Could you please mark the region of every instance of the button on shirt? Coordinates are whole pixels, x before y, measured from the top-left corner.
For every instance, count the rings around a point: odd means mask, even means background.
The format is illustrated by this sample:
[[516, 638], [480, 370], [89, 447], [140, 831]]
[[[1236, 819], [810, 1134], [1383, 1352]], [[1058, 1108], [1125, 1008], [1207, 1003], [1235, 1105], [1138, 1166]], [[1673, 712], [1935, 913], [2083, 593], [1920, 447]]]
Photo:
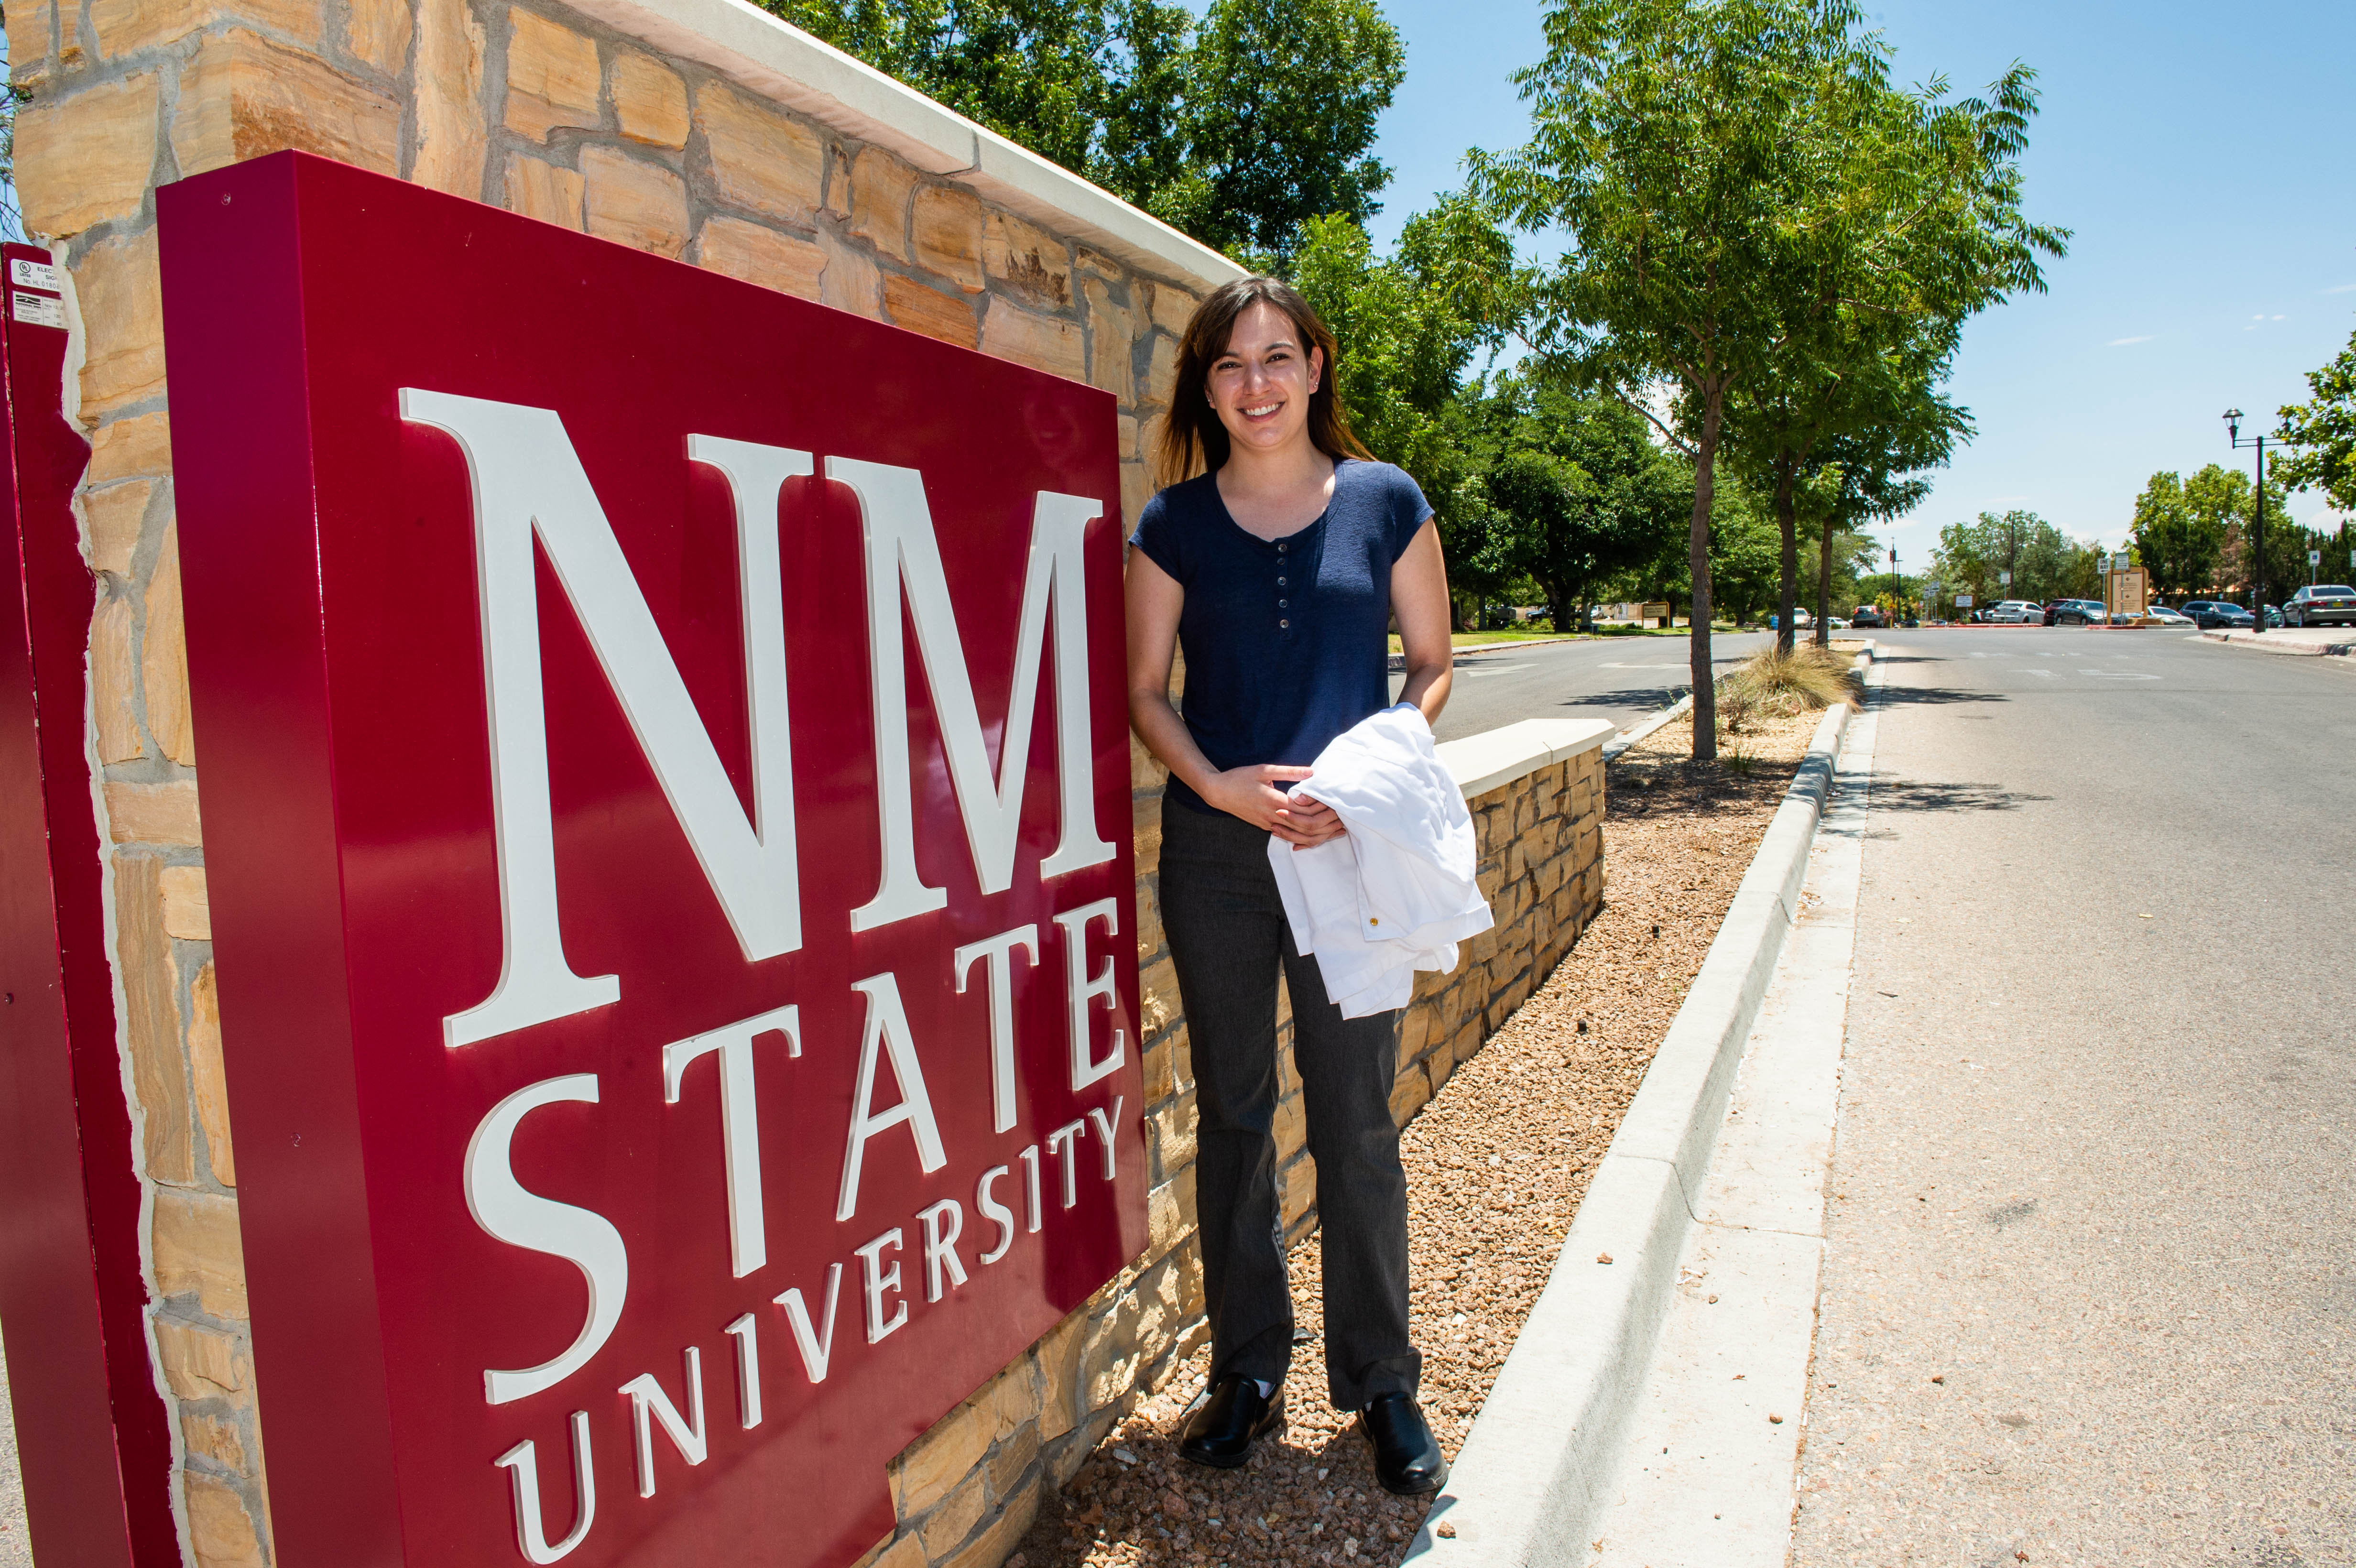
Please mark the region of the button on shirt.
[[[1214, 767], [1224, 770], [1250, 763], [1308, 765], [1334, 738], [1388, 704], [1389, 573], [1431, 511], [1413, 479], [1391, 464], [1343, 459], [1326, 512], [1307, 528], [1274, 541], [1261, 539], [1234, 522], [1210, 474], [1171, 486], [1149, 500], [1131, 541], [1185, 592], [1178, 633], [1186, 671], [1180, 709], [1190, 732]], [[1212, 809], [1180, 780], [1170, 780], [1170, 795], [1196, 809]]]

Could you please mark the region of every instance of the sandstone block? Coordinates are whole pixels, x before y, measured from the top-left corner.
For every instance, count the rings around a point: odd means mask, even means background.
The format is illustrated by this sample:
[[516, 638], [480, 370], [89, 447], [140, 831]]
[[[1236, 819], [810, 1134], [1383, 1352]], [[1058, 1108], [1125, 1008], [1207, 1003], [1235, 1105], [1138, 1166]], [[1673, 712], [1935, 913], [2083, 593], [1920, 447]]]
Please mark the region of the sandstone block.
[[1112, 1310], [1092, 1321], [1081, 1354], [1083, 1404], [1089, 1412], [1098, 1412], [1117, 1402], [1135, 1387], [1135, 1376], [1141, 1359], [1135, 1336], [1141, 1307], [1134, 1288], [1123, 1293]]
[[873, 261], [862, 251], [836, 238], [830, 231], [819, 230], [819, 245], [826, 256], [826, 266], [820, 279], [820, 303], [870, 318], [881, 318], [881, 273]]
[[827, 171], [822, 211], [840, 219], [847, 219], [851, 215], [851, 156], [840, 145], [830, 145], [826, 158]]
[[1279, 1177], [1281, 1186], [1281, 1211], [1284, 1222], [1288, 1228], [1308, 1218], [1314, 1207], [1316, 1172], [1314, 1161], [1305, 1153], [1280, 1169]]
[[81, 373], [82, 416], [93, 419], [126, 403], [161, 394], [164, 389], [163, 342], [156, 238], [152, 229], [141, 234], [109, 240], [92, 247], [73, 270], [77, 298], [85, 331], [86, 359]]
[[913, 264], [953, 283], [969, 293], [980, 293], [986, 285], [982, 263], [983, 210], [978, 196], [960, 187], [926, 187], [916, 192], [910, 225]]
[[1142, 1061], [1142, 1075], [1144, 1082], [1144, 1094], [1147, 1104], [1151, 1105], [1166, 1098], [1174, 1092], [1174, 1042], [1165, 1040], [1146, 1047]]
[[981, 347], [985, 352], [1075, 380], [1085, 379], [1085, 360], [1081, 332], [1075, 323], [1019, 309], [1003, 299], [993, 299], [984, 317]]
[[196, 1400], [243, 1390], [248, 1382], [248, 1360], [232, 1334], [202, 1326], [159, 1318], [153, 1323], [158, 1360], [168, 1386], [178, 1398]]
[[909, 212], [918, 177], [916, 170], [882, 147], [872, 146], [862, 149], [850, 168], [850, 220], [846, 231], [869, 240], [878, 251], [905, 262], [910, 260], [908, 239]]
[[1136, 862], [1140, 877], [1155, 875], [1161, 839], [1162, 789], [1157, 786], [1151, 790], [1134, 793], [1132, 796], [1132, 835]]
[[229, 1486], [210, 1477], [190, 1472], [183, 1474], [183, 1493], [188, 1526], [188, 1537], [197, 1568], [268, 1568], [268, 1560], [260, 1542], [254, 1520], [238, 1493]]
[[616, 56], [609, 91], [622, 135], [652, 147], [683, 149], [691, 126], [685, 84], [677, 73], [652, 57], [626, 50]]
[[1141, 459], [1146, 455], [1141, 442], [1141, 429], [1140, 421], [1127, 414], [1116, 416], [1117, 450], [1123, 459]]
[[[948, 1413], [903, 1453], [891, 1473], [896, 1515], [905, 1520], [922, 1515], [947, 1498], [969, 1477], [998, 1435], [993, 1388], [985, 1387]], [[952, 1540], [963, 1540], [962, 1529]]]
[[142, 1161], [145, 1174], [156, 1181], [186, 1185], [195, 1179], [193, 1139], [181, 1040], [176, 966], [164, 919], [163, 867], [155, 858], [140, 855], [117, 855], [113, 863], [112, 891], [116, 922], [116, 961], [125, 1005], [124, 1023], [131, 1061], [132, 1087], [139, 1107]]
[[1409, 1067], [1396, 1079], [1390, 1098], [1390, 1110], [1395, 1125], [1404, 1127], [1430, 1099], [1429, 1080], [1418, 1063]]
[[398, 172], [401, 108], [391, 99], [310, 56], [241, 29], [205, 37], [192, 63], [183, 69], [171, 134], [174, 151], [184, 176], [290, 147], [387, 174]]
[[993, 210], [987, 215], [983, 239], [983, 261], [987, 273], [1029, 302], [1054, 310], [1066, 309], [1071, 304], [1069, 248], [1055, 236], [1010, 213]]
[[1124, 405], [1133, 401], [1133, 317], [1129, 308], [1114, 299], [1107, 283], [1093, 278], [1084, 280], [1090, 339], [1090, 382], [1110, 392]]
[[1306, 1121], [1304, 1095], [1296, 1093], [1280, 1100], [1275, 1109], [1272, 1132], [1280, 1162], [1306, 1147]]
[[192, 1456], [200, 1456], [233, 1473], [247, 1474], [247, 1457], [241, 1435], [234, 1422], [193, 1413], [183, 1413], [181, 1425], [185, 1448]]
[[33, 101], [17, 112], [16, 173], [24, 227], [27, 234], [62, 236], [78, 233], [99, 222], [136, 213], [143, 205], [155, 162], [160, 82], [156, 73], [146, 70], [116, 81]]
[[508, 50], [505, 120], [508, 128], [535, 141], [542, 141], [558, 127], [594, 129], [600, 125], [599, 100], [601, 71], [594, 40], [535, 13], [510, 7], [511, 29]]
[[1195, 1157], [1195, 1101], [1192, 1091], [1177, 1095], [1146, 1117], [1149, 1146], [1158, 1179], [1165, 1179], [1180, 1168], [1192, 1164]]
[[1149, 1193], [1149, 1258], [1158, 1258], [1183, 1242], [1197, 1223], [1195, 1167], [1187, 1166]]
[[179, 557], [176, 527], [166, 527], [162, 552], [154, 570], [145, 596], [142, 661], [149, 733], [165, 754], [183, 765], [194, 764], [193, 725], [187, 671]]
[[707, 219], [698, 236], [698, 261], [704, 268], [805, 299], [819, 300], [828, 254], [819, 245], [740, 219], [724, 216]]
[[999, 1568], [1019, 1544], [1035, 1519], [1041, 1489], [1035, 1479], [1005, 1500], [999, 1514], [947, 1559], [935, 1558], [940, 1568]]
[[896, 1538], [887, 1537], [878, 1546], [869, 1559], [863, 1561], [858, 1568], [927, 1568], [927, 1561], [920, 1541], [915, 1533]]
[[802, 227], [812, 226], [820, 198], [824, 168], [823, 146], [816, 133], [799, 122], [745, 95], [715, 84], [699, 91], [695, 114], [707, 137], [715, 187], [727, 203]]
[[415, 51], [416, 148], [410, 178], [430, 187], [472, 198], [481, 198], [487, 150], [487, 134], [481, 102], [487, 37], [466, 0], [417, 0], [418, 34]]
[[155, 1272], [159, 1293], [167, 1297], [194, 1294], [202, 1311], [218, 1318], [243, 1318], [247, 1313], [247, 1294], [235, 1200], [197, 1192], [160, 1191], [154, 1200], [152, 1240]]
[[326, 30], [322, 0], [91, 0], [90, 19], [101, 57], [111, 59], [180, 39], [209, 23], [230, 18], [255, 23], [316, 47]]
[[1026, 1473], [1038, 1458], [1041, 1445], [1035, 1424], [1023, 1425], [998, 1443], [986, 1458], [984, 1467], [988, 1495], [995, 1500], [1009, 1498], [1018, 1491]]
[[162, 924], [167, 935], [182, 940], [211, 941], [206, 874], [202, 866], [165, 866], [158, 874]]
[[369, 66], [390, 76], [400, 74], [407, 61], [412, 33], [412, 19], [408, 0], [350, 0], [347, 36], [351, 52]]
[[134, 616], [130, 603], [117, 597], [102, 601], [94, 613], [91, 638], [90, 676], [98, 754], [102, 763], [128, 761], [142, 756], [144, 748], [134, 707], [137, 684], [133, 656]]
[[936, 1563], [943, 1562], [961, 1545], [980, 1523], [989, 1503], [984, 1475], [978, 1470], [962, 1479], [962, 1483], [937, 1504], [918, 1527], [918, 1536], [929, 1559]]
[[513, 212], [578, 231], [584, 228], [584, 176], [536, 158], [518, 155], [509, 159], [505, 176], [506, 205]]
[[91, 454], [83, 483], [93, 488], [140, 476], [163, 476], [171, 469], [168, 413], [159, 411], [133, 418], [110, 421], [101, 426], [91, 438]]
[[1073, 1312], [1040, 1339], [1033, 1350], [1041, 1381], [1041, 1406], [1038, 1423], [1043, 1440], [1051, 1441], [1072, 1430], [1086, 1413], [1078, 1403], [1080, 1359], [1089, 1317], [1086, 1306]]
[[1150, 1009], [1156, 1003], [1163, 1004], [1172, 1019], [1180, 1015], [1182, 1004], [1175, 975], [1174, 960], [1165, 955], [1143, 967], [1140, 978], [1141, 1002]]
[[44, 69], [53, 47], [52, 31], [56, 17], [54, 0], [5, 0], [5, 25], [9, 45], [11, 80], [22, 87], [34, 88], [34, 79], [45, 73]]
[[976, 335], [972, 306], [963, 295], [952, 295], [895, 273], [886, 273], [882, 280], [887, 318], [898, 326], [966, 348], [975, 347]]
[[205, 1136], [213, 1172], [222, 1186], [234, 1187], [237, 1181], [230, 1125], [215, 967], [209, 962], [202, 966], [191, 986], [191, 1013], [187, 1031], [187, 1045], [196, 1114]]
[[690, 231], [685, 182], [672, 170], [609, 147], [584, 146], [579, 154], [584, 188], [584, 217], [587, 232], [673, 259], [683, 254]]
[[1200, 302], [1194, 294], [1175, 284], [1156, 283], [1151, 286], [1151, 325], [1182, 340], [1186, 327]]
[[1138, 403], [1148, 406], [1163, 406], [1168, 403], [1173, 384], [1177, 361], [1177, 340], [1158, 333], [1152, 340], [1149, 367], [1144, 385], [1139, 389]]
[[140, 539], [149, 501], [157, 487], [153, 481], [138, 480], [89, 490], [81, 499], [88, 530], [91, 564], [95, 571], [120, 576], [128, 575]]
[[191, 780], [154, 784], [108, 781], [102, 787], [110, 837], [113, 843], [137, 842], [169, 845], [195, 845], [202, 842], [197, 788]]

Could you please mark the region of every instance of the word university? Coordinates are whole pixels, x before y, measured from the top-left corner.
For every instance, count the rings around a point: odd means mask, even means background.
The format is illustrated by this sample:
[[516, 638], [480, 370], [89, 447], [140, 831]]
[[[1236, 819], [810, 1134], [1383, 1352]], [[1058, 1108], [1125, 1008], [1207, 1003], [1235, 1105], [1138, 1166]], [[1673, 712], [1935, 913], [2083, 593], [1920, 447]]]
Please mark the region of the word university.
[[689, 267], [308, 156], [284, 153], [181, 182], [162, 196], [166, 324], [209, 888], [275, 1547], [281, 1564], [849, 1564], [893, 1528], [887, 1462], [1140, 1254], [1146, 1230], [1115, 408], [1106, 393]]

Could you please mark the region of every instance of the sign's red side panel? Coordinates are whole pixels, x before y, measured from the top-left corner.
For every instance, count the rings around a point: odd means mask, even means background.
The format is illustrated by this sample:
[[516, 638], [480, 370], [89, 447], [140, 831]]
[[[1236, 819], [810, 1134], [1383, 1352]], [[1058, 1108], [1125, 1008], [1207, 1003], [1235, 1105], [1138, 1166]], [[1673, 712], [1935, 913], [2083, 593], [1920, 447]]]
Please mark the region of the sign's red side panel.
[[9, 1384], [33, 1547], [41, 1563], [161, 1565], [179, 1559], [169, 1504], [171, 1443], [147, 1351], [139, 1242], [141, 1200], [120, 1064], [112, 983], [104, 948], [101, 852], [85, 741], [86, 663], [95, 592], [69, 501], [90, 450], [60, 413], [65, 335], [46, 252], [14, 244], [0, 250], [9, 273], [0, 349], [5, 367], [5, 437], [0, 453], [0, 1320], [11, 1354]]
[[312, 482], [294, 170], [284, 157], [236, 165], [198, 193], [188, 181], [158, 191], [173, 452], [196, 732], [199, 738], [209, 901], [235, 914], [214, 924], [226, 1066], [241, 1182], [239, 1200], [278, 1563], [384, 1565], [402, 1561], [380, 1341], [349, 1022], [316, 500]]
[[164, 193], [166, 299], [176, 406], [203, 411], [175, 429], [215, 930], [275, 1518], [286, 1568], [353, 1561], [847, 1563], [892, 1524], [885, 1462], [1120, 1269], [1146, 1239], [1114, 413], [1107, 393], [638, 252], [294, 154], [187, 180]]

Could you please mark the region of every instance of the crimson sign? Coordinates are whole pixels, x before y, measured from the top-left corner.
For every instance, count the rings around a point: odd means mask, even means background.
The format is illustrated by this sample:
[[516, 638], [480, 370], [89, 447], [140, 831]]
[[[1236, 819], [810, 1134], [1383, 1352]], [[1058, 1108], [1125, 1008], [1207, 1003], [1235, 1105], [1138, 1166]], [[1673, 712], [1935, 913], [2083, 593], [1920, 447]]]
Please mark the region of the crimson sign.
[[284, 1564], [846, 1563], [892, 1526], [885, 1462], [1119, 1270], [1145, 1239], [1115, 407], [1106, 393], [572, 232], [293, 153], [186, 180], [160, 193], [174, 453], [209, 880], [273, 1521]]

